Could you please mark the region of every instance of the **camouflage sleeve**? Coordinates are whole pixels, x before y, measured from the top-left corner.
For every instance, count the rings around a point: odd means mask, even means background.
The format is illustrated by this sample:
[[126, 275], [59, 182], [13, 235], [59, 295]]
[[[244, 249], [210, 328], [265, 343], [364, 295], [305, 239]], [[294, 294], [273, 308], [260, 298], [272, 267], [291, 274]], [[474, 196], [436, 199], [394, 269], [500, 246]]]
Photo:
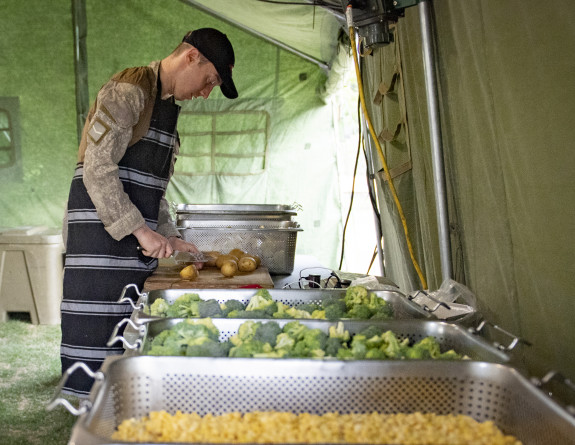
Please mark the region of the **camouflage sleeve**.
[[125, 192], [119, 177], [118, 162], [122, 159], [132, 135], [132, 128], [137, 122], [145, 103], [143, 91], [133, 84], [110, 81], [100, 90], [97, 100], [97, 107], [88, 127], [87, 138], [87, 146], [84, 161], [84, 183], [100, 218], [109, 234], [116, 240], [120, 240], [145, 224], [144, 218]]

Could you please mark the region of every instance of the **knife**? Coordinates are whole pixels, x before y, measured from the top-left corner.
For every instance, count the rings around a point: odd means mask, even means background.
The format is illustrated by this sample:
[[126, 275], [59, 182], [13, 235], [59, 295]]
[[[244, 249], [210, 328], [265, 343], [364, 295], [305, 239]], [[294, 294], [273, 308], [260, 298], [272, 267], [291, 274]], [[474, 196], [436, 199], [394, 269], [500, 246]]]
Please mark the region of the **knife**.
[[[201, 262], [206, 262], [211, 259], [203, 252], [197, 253], [191, 252], [187, 252], [174, 250], [171, 256], [176, 263]], [[138, 245], [137, 248], [138, 251], [142, 251], [144, 249]]]
[[190, 252], [185, 252], [174, 250], [171, 256], [176, 263], [199, 262], [207, 262], [210, 258], [202, 252], [198, 253]]

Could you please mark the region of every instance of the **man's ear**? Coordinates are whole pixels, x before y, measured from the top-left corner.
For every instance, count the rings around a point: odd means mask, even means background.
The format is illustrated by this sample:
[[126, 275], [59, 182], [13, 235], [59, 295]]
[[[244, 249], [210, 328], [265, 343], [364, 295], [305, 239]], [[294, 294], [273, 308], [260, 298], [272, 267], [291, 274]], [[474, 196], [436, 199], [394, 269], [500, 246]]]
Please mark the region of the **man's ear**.
[[187, 59], [188, 63], [191, 63], [199, 59], [200, 55], [199, 51], [195, 47], [191, 47], [186, 53], [186, 61]]

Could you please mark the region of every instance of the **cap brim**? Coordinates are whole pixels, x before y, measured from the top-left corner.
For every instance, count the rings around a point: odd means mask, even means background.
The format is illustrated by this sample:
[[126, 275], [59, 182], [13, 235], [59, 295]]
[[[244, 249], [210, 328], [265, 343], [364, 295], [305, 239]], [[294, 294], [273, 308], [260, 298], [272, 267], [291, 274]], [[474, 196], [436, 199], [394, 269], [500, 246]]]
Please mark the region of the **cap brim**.
[[215, 66], [216, 70], [217, 70], [218, 74], [222, 80], [222, 83], [220, 87], [222, 92], [226, 98], [233, 99], [238, 98], [238, 93], [232, 78], [231, 73], [231, 69]]
[[231, 77], [227, 79], [222, 79], [222, 84], [220, 87], [222, 92], [224, 96], [230, 99], [234, 99], [238, 97], [238, 93], [234, 83]]

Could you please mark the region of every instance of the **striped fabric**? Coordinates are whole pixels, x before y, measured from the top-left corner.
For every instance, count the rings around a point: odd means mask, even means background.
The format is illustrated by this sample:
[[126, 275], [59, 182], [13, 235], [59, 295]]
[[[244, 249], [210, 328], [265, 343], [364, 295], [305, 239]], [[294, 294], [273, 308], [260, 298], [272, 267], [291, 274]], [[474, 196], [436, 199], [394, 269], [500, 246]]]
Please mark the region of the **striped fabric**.
[[[106, 357], [124, 353], [122, 344], [106, 346], [115, 326], [123, 319], [131, 315], [132, 309], [129, 304], [117, 303], [124, 287], [129, 284], [136, 284], [141, 291], [145, 281], [157, 266], [157, 259], [146, 257], [137, 250], [138, 241], [132, 234], [117, 242], [107, 233], [83, 184], [83, 164], [78, 164], [72, 181], [68, 205], [68, 235], [65, 265], [63, 301], [61, 305], [62, 323], [61, 363], [63, 373], [79, 360], [86, 363], [93, 371], [97, 371]], [[157, 225], [160, 201], [168, 184], [171, 161], [176, 138], [176, 126], [179, 109], [172, 101], [161, 101], [159, 93], [155, 103], [149, 130], [142, 139], [128, 149], [119, 164], [119, 174], [124, 190], [143, 215], [147, 225], [155, 231]], [[63, 393], [84, 397], [88, 395], [94, 381], [83, 372], [78, 371], [68, 377]], [[127, 296], [134, 298], [133, 293]]]

